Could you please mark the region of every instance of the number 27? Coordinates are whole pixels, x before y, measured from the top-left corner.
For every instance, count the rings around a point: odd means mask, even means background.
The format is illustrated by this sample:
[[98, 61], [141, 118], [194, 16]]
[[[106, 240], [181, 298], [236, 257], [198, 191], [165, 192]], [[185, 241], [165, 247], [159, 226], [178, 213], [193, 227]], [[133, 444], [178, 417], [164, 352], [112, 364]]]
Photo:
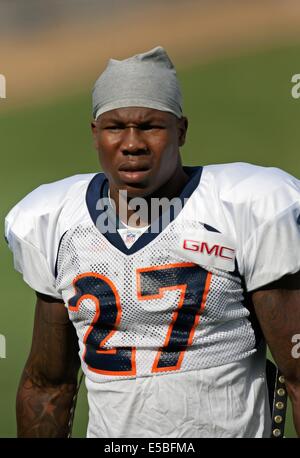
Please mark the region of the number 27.
[[[180, 296], [178, 305], [173, 314], [163, 346], [159, 348], [152, 368], [152, 372], [176, 370], [180, 368], [186, 348], [192, 343], [195, 330], [205, 306], [211, 280], [211, 273], [192, 263], [181, 263], [137, 269], [136, 273], [137, 281], [137, 294], [138, 300], [145, 300], [162, 299], [166, 290], [180, 290]], [[136, 347], [104, 348], [105, 344], [117, 330], [120, 323], [122, 311], [118, 292], [112, 281], [107, 277], [97, 273], [89, 272], [77, 276], [73, 282], [76, 293], [69, 301], [68, 307], [71, 312], [79, 312], [82, 301], [87, 299], [92, 300], [95, 306], [96, 313], [82, 341], [85, 345], [83, 359], [91, 371], [107, 375], [136, 375]]]

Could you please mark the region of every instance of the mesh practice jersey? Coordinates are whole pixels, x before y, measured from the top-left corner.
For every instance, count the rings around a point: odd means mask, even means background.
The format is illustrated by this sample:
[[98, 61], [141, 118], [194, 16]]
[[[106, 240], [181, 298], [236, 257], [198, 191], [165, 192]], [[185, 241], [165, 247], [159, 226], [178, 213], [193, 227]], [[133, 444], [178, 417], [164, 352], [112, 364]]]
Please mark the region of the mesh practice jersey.
[[[160, 436], [261, 436], [267, 433], [269, 419], [266, 413], [266, 394], [263, 360], [258, 351], [259, 337], [246, 300], [247, 293], [300, 269], [300, 182], [282, 170], [237, 163], [191, 168], [185, 168], [190, 178], [180, 196], [181, 210], [168, 213], [170, 221], [165, 224], [162, 213], [156, 228], [150, 226], [128, 249], [118, 231], [103, 231], [104, 224], [111, 219], [103, 202], [108, 199], [108, 182], [103, 174], [80, 175], [39, 187], [13, 208], [6, 219], [6, 237], [14, 255], [15, 266], [23, 275], [25, 281], [36, 291], [64, 300], [78, 336], [83, 370], [86, 376], [90, 409], [89, 436], [123, 437]], [[206, 408], [184, 411], [186, 404], [177, 400], [186, 384], [205, 393], [205, 380], [226, 391], [231, 384], [236, 391], [248, 380], [249, 389], [242, 390], [238, 401], [216, 396]], [[145, 389], [158, 393], [152, 403], [154, 413], [146, 420], [140, 404], [145, 396]], [[179, 410], [179, 426], [169, 419], [162, 421], [167, 396], [170, 410], [175, 402]], [[220, 408], [220, 402], [226, 412], [223, 427], [217, 428], [211, 417], [211, 412]], [[256, 426], [248, 427], [255, 407], [259, 420]], [[123, 415], [112, 409], [121, 401]], [[156, 417], [159, 423], [160, 433], [151, 426]], [[176, 393], [175, 383], [183, 384]], [[190, 422], [191, 428], [185, 429], [186, 420]], [[109, 421], [118, 414], [119, 421]]]

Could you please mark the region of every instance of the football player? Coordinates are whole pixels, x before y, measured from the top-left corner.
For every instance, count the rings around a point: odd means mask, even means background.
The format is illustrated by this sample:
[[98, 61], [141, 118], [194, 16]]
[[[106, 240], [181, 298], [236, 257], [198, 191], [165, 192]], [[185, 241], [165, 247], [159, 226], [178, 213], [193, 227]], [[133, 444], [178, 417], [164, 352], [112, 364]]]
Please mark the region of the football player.
[[89, 406], [88, 437], [270, 437], [271, 420], [266, 379], [266, 341], [283, 375], [293, 408], [295, 428], [300, 436], [300, 361], [292, 351], [294, 338], [300, 332], [300, 182], [282, 170], [241, 163], [188, 167], [182, 165], [179, 149], [184, 144], [188, 123], [182, 112], [181, 94], [174, 67], [164, 49], [158, 47], [124, 60], [111, 60], [94, 86], [92, 132], [103, 173], [79, 175], [38, 187], [12, 209], [6, 219], [6, 237], [14, 256], [15, 267], [36, 292], [37, 300], [32, 346], [22, 377], [17, 396], [18, 435], [22, 437], [68, 437], [80, 363], [85, 376]]

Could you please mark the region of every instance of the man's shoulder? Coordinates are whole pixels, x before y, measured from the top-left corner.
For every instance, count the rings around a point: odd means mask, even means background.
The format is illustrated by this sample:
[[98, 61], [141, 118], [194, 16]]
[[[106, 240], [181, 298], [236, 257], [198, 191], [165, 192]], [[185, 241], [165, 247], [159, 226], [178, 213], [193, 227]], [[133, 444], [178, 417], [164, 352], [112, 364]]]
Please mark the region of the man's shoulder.
[[241, 202], [247, 200], [255, 200], [263, 198], [267, 196], [271, 193], [275, 193], [292, 188], [299, 190], [299, 180], [283, 170], [275, 167], [265, 167], [248, 163], [237, 162], [235, 163], [209, 165], [204, 167], [204, 179], [210, 181], [222, 199], [230, 201]]
[[18, 234], [24, 236], [41, 227], [45, 228], [51, 225], [55, 226], [63, 213], [64, 215], [64, 220], [70, 220], [74, 214], [80, 215], [83, 211], [86, 193], [89, 184], [96, 174], [90, 173], [71, 176], [54, 182], [43, 184], [38, 187], [28, 194], [10, 210], [5, 219], [6, 233], [13, 231]]
[[37, 187], [16, 204], [14, 208], [18, 208], [29, 214], [49, 212], [49, 211], [53, 210], [59, 206], [61, 207], [68, 199], [77, 195], [82, 196], [91, 180], [95, 175], [95, 173], [90, 173], [88, 174], [81, 174], [75, 175], [53, 182], [43, 184]]

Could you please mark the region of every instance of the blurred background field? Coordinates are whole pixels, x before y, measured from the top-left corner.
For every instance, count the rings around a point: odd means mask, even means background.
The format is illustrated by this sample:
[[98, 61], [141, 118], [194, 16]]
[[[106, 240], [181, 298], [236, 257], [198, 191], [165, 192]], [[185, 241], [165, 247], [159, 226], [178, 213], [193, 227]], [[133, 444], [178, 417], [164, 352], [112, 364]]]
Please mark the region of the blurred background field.
[[[91, 87], [109, 57], [122, 58], [151, 48], [159, 44], [165, 46], [176, 65], [184, 94], [184, 110], [190, 121], [188, 140], [182, 151], [185, 164], [201, 164], [240, 161], [283, 168], [300, 178], [299, 141], [300, 100], [291, 97], [291, 76], [300, 72], [300, 4], [291, 0], [231, 1], [221, 0], [180, 2], [175, 0], [155, 1], [65, 1], [41, 2], [31, 1], [25, 2], [0, 0], [0, 72], [7, 77], [7, 98], [0, 101], [1, 195], [1, 222], [9, 209], [27, 193], [40, 184], [57, 180], [74, 174], [98, 171], [99, 167], [92, 144], [89, 126], [91, 118]], [[16, 433], [14, 409], [15, 395], [19, 378], [30, 346], [35, 297], [13, 268], [11, 255], [2, 239], [0, 245], [1, 260], [0, 267], [1, 288], [0, 333], [6, 336], [7, 358], [0, 360], [0, 437], [14, 437]], [[74, 437], [84, 437], [87, 423], [86, 391], [82, 386], [75, 418]], [[295, 437], [289, 412], [286, 430], [286, 437]]]

